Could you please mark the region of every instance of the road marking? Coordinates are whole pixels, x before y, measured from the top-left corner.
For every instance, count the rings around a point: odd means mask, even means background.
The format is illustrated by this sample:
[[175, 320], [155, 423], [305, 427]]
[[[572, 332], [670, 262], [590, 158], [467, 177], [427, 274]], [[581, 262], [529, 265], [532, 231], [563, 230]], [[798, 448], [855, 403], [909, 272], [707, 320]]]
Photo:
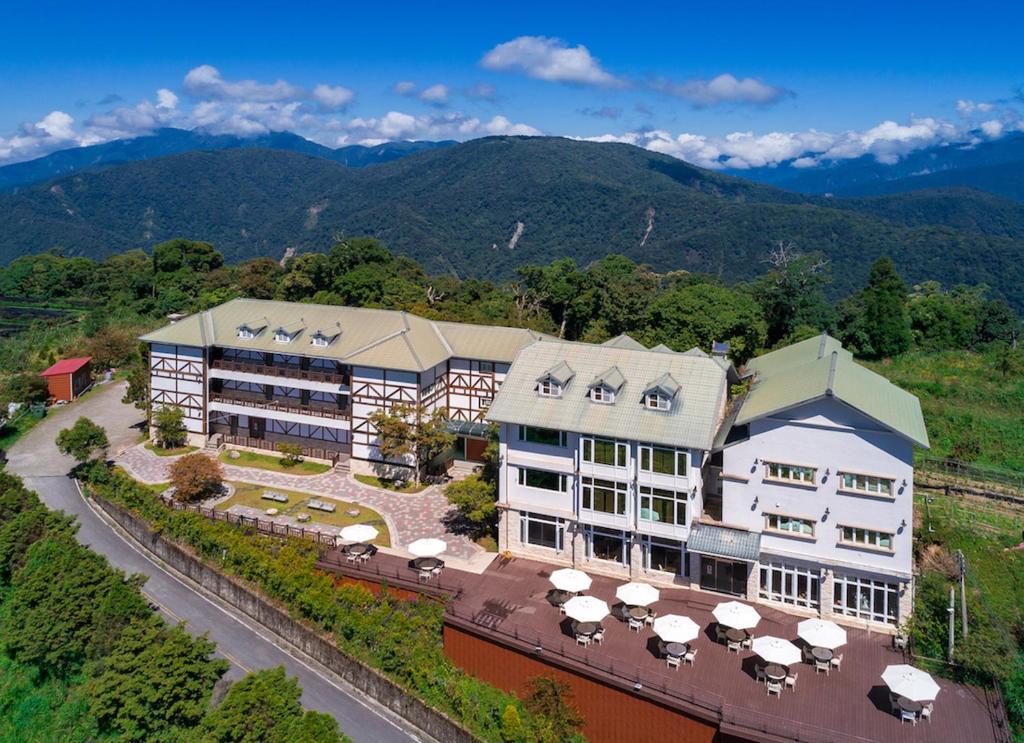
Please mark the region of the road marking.
[[358, 696], [358, 690], [354, 693], [346, 689], [305, 661], [269, 638], [260, 631], [189, 585], [155, 561], [139, 546], [121, 534], [119, 530], [111, 527], [84, 494], [76, 478], [73, 483], [86, 507], [113, 533], [130, 548], [166, 576], [234, 621], [241, 625], [302, 666], [346, 697], [359, 704], [378, 718], [390, 725], [411, 740], [422, 743], [422, 738], [400, 725], [372, 704]]
[[[181, 617], [168, 607], [162, 604], [154, 597], [145, 591], [142, 591], [143, 595], [154, 605], [174, 621], [180, 624], [187, 624], [187, 620]], [[252, 673], [253, 669], [247, 666], [229, 652], [218, 646], [216, 652], [246, 673]]]

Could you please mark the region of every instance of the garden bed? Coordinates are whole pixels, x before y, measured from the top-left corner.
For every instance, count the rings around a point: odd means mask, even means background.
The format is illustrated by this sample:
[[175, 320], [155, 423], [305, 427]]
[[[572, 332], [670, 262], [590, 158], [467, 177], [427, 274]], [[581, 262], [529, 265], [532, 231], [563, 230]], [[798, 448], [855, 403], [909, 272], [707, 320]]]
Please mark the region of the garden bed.
[[[252, 467], [269, 471], [301, 476], [310, 476], [323, 474], [331, 470], [331, 465], [303, 460], [292, 464], [287, 464], [282, 456], [268, 455], [234, 449], [230, 449], [220, 453], [219, 458], [223, 463], [234, 466]], [[234, 453], [238, 455], [237, 458], [233, 457]]]
[[144, 444], [144, 448], [158, 456], [166, 457], [183, 455], [197, 451], [199, 447], [186, 445], [186, 446], [167, 448], [160, 447], [152, 442]]
[[428, 486], [422, 483], [418, 485], [409, 481], [403, 488], [395, 488], [395, 480], [385, 479], [370, 475], [356, 474], [354, 476], [357, 481], [365, 485], [394, 492], [405, 493], [409, 494], [423, 492]]

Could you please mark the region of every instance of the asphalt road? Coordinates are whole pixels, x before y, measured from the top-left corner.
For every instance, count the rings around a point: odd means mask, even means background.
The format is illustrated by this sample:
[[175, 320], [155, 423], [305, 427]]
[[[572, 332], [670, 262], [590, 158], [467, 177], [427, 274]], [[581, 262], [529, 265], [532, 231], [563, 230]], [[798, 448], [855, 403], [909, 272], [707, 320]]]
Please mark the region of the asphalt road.
[[302, 704], [307, 708], [332, 714], [346, 734], [360, 743], [403, 743], [420, 740], [401, 720], [390, 715], [356, 690], [340, 685], [273, 643], [261, 628], [201, 594], [150, 559], [137, 545], [121, 535], [96, 514], [67, 474], [73, 462], [59, 453], [53, 442], [57, 432], [83, 415], [106, 427], [114, 449], [138, 441], [139, 432], [130, 427], [139, 421], [139, 412], [119, 402], [124, 388], [120, 384], [94, 390], [83, 400], [53, 412], [9, 451], [8, 470], [21, 476], [28, 487], [36, 491], [49, 508], [76, 516], [80, 525], [77, 539], [129, 574], [138, 573], [148, 577], [143, 592], [158, 605], [170, 621], [183, 622], [193, 635], [206, 634], [217, 643], [217, 654], [231, 662], [230, 677], [237, 678], [250, 671], [283, 665], [289, 674], [298, 677], [303, 689]]

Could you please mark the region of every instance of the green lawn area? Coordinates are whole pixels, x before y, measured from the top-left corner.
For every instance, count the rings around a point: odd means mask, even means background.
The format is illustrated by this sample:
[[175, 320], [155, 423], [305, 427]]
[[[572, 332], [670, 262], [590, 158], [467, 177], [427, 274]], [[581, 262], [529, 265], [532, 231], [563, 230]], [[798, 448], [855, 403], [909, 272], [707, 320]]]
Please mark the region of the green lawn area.
[[9, 450], [16, 442], [42, 419], [31, 413], [25, 413], [15, 420], [0, 427], [0, 450]]
[[[237, 491], [231, 498], [217, 505], [215, 509], [224, 511], [235, 505], [249, 506], [263, 511], [269, 508], [276, 508], [280, 513], [294, 518], [302, 513], [309, 514], [311, 520], [307, 524], [325, 524], [342, 527], [359, 523], [369, 524], [377, 528], [380, 533], [374, 544], [381, 546], [390, 546], [390, 536], [386, 525], [380, 514], [364, 506], [334, 499], [330, 499], [312, 494], [238, 482], [231, 482]], [[308, 509], [306, 505], [310, 499], [317, 499], [335, 504], [336, 512], [330, 513]], [[267, 489], [288, 496], [289, 503], [280, 503], [260, 498]], [[345, 513], [351, 509], [357, 509], [360, 513], [354, 517]]]
[[371, 487], [379, 488], [402, 493], [417, 493], [423, 491], [428, 486], [423, 484], [417, 485], [411, 482], [400, 488], [395, 488], [393, 480], [379, 478], [375, 476], [360, 474], [353, 475], [356, 480]]
[[[235, 466], [253, 467], [265, 470], [289, 474], [306, 476], [322, 474], [331, 470], [330, 465], [306, 461], [302, 461], [292, 465], [284, 464], [282, 456], [266, 455], [248, 451], [234, 450], [226, 450], [218, 456], [223, 463]], [[231, 458], [230, 453], [237, 453], [239, 458]]]
[[148, 443], [143, 447], [156, 455], [165, 457], [186, 454], [197, 451], [199, 447], [191, 446], [186, 446], [166, 449], [152, 443]]
[[927, 454], [933, 457], [950, 457], [968, 462], [1013, 470], [1024, 470], [1024, 374], [1019, 372], [1004, 379], [1000, 373], [995, 353], [975, 353], [963, 351], [913, 352], [887, 362], [867, 365], [904, 389], [919, 396], [932, 448]]

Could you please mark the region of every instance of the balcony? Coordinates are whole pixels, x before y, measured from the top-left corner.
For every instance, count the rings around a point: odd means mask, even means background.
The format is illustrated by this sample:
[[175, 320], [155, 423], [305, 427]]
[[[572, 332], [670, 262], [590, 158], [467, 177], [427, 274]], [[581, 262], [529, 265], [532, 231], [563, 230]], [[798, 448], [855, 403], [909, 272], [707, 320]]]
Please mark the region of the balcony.
[[302, 369], [299, 365], [289, 364], [278, 364], [270, 365], [249, 361], [240, 361], [224, 359], [214, 359], [211, 363], [211, 368], [239, 372], [257, 374], [288, 379], [298, 379], [342, 385], [350, 385], [350, 375], [342, 372], [332, 372], [320, 369]]
[[294, 399], [273, 398], [268, 400], [264, 396], [236, 391], [227, 391], [215, 392], [211, 391], [209, 398], [211, 402], [218, 402], [246, 407], [269, 412], [284, 412], [340, 420], [349, 420], [351, 413], [349, 406], [342, 408], [324, 403], [315, 402], [305, 405]]

